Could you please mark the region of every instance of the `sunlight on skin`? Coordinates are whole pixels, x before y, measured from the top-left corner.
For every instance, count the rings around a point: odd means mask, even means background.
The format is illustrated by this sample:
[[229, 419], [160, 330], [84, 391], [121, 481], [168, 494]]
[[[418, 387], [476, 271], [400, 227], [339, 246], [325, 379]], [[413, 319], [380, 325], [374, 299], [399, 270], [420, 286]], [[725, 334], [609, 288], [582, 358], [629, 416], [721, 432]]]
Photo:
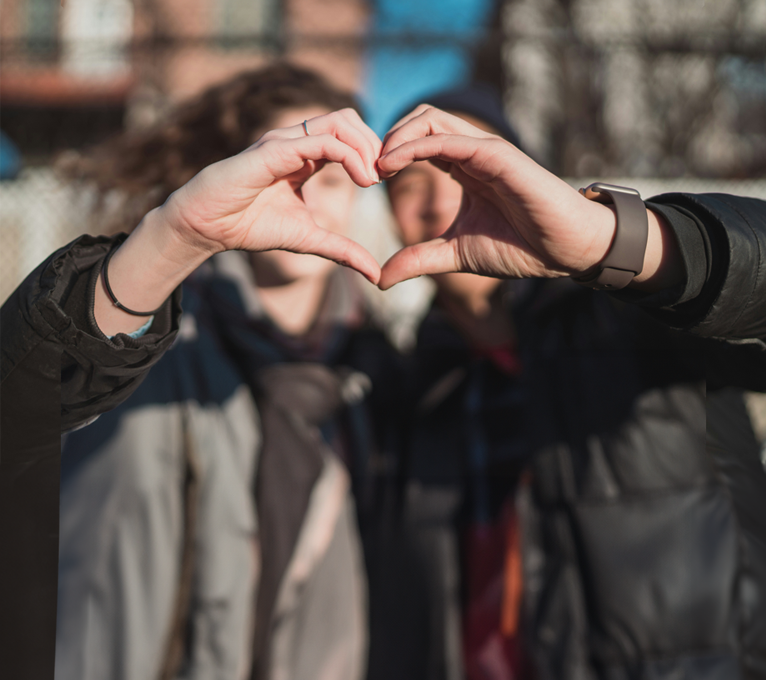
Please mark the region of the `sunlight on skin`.
[[[301, 125], [270, 131], [244, 152], [208, 167], [173, 194], [164, 205], [148, 213], [110, 261], [109, 276], [112, 287], [122, 304], [139, 311], [156, 309], [189, 274], [214, 253], [230, 249], [257, 251], [283, 249], [320, 255], [355, 268], [376, 284], [381, 268], [368, 252], [342, 235], [316, 225], [298, 189], [327, 161], [339, 163], [354, 183], [367, 188], [379, 180], [373, 167], [382, 143], [361, 120], [356, 112], [348, 109], [309, 120], [311, 135], [307, 137]], [[137, 330], [146, 318], [131, 316], [114, 306], [102, 286], [97, 286], [94, 310], [97, 323], [106, 335]]]
[[[601, 262], [611, 246], [616, 227], [615, 213], [608, 207], [586, 199], [564, 182], [541, 167], [512, 145], [473, 126], [461, 119], [427, 106], [421, 106], [398, 123], [387, 136], [378, 166], [382, 177], [391, 177], [417, 162], [429, 159], [442, 170], [446, 170], [463, 186], [464, 194], [457, 219], [443, 236], [407, 247], [392, 256], [382, 269], [380, 287], [386, 289], [400, 281], [420, 275], [464, 271], [505, 278], [580, 276]], [[683, 267], [675, 240], [668, 226], [648, 210], [649, 234], [644, 269], [631, 285], [650, 291], [664, 288], [683, 280]]]

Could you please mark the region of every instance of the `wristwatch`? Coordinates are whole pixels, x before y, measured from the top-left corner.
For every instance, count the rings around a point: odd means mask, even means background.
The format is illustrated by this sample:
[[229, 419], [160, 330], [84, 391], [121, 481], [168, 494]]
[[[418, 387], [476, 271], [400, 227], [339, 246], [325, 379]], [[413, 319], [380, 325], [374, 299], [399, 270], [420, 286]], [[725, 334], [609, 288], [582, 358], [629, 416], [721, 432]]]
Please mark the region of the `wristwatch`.
[[595, 183], [579, 190], [582, 195], [589, 199], [614, 205], [617, 218], [616, 230], [612, 244], [606, 256], [594, 270], [579, 278], [572, 277], [574, 281], [596, 289], [616, 290], [626, 287], [643, 269], [648, 235], [648, 222], [645, 206], [638, 191], [629, 188], [601, 183]]

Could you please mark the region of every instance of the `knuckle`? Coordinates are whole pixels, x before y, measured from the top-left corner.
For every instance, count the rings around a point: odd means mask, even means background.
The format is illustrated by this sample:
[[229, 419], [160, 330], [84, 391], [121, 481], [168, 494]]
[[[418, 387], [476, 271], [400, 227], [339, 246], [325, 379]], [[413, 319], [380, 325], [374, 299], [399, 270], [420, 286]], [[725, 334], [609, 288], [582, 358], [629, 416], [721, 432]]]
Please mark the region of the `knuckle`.
[[258, 150], [263, 152], [268, 153], [272, 151], [275, 144], [273, 138], [268, 138], [267, 139], [265, 135], [258, 141], [257, 146]]
[[333, 135], [325, 132], [324, 134], [316, 136], [316, 140], [319, 142], [324, 153], [328, 154], [345, 156], [346, 149], [345, 149], [343, 144]]
[[267, 153], [273, 154], [280, 153], [286, 150], [286, 144], [287, 140], [276, 137], [270, 139], [265, 141], [261, 146], [261, 150]]

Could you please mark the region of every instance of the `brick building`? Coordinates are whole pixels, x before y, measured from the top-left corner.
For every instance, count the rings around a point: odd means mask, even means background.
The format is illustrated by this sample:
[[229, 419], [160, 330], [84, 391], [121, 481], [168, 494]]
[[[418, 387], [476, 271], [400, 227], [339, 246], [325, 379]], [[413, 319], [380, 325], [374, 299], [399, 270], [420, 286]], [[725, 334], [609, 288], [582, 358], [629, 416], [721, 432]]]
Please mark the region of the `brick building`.
[[359, 89], [361, 82], [361, 51], [369, 13], [365, 0], [141, 0], [21, 0], [5, 0], [0, 7], [0, 32], [2, 67], [0, 98], [2, 127], [24, 152], [27, 162], [44, 163], [59, 149], [93, 143], [125, 125], [136, 126], [150, 124], [162, 109], [244, 69], [253, 68], [277, 57], [312, 66], [346, 89]]

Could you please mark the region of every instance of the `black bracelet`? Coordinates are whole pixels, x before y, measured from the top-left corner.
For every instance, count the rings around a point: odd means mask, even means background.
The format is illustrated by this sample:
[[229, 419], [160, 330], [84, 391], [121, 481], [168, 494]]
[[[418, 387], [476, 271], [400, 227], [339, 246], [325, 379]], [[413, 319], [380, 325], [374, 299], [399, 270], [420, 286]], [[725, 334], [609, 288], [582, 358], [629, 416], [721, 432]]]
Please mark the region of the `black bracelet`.
[[129, 314], [136, 316], [152, 316], [158, 314], [163, 308], [165, 303], [155, 310], [148, 312], [140, 312], [129, 309], [119, 302], [113, 292], [109, 283], [108, 276], [108, 264], [112, 256], [118, 249], [119, 247], [111, 250], [105, 260], [102, 269], [103, 279], [107, 294], [114, 306]]

